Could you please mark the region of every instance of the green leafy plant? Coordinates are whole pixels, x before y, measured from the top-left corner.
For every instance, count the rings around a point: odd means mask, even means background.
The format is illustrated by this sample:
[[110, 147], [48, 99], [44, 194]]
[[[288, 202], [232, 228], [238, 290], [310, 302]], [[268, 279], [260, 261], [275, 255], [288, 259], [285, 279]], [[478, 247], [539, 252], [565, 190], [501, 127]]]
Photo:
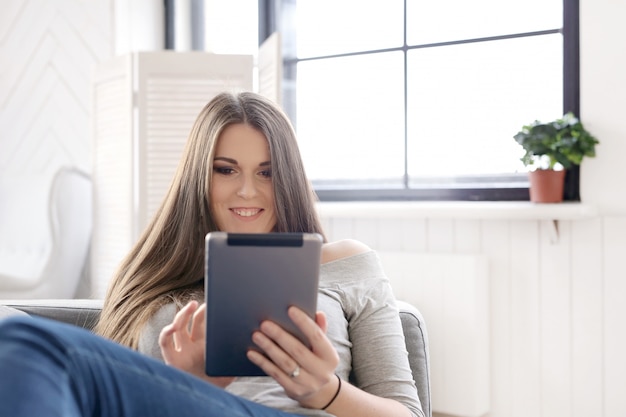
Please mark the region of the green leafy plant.
[[595, 157], [595, 147], [599, 142], [593, 135], [586, 130], [580, 120], [570, 112], [560, 118], [548, 123], [535, 122], [522, 128], [514, 137], [517, 143], [526, 151], [521, 160], [525, 166], [538, 167], [546, 169], [555, 169], [560, 164], [565, 170], [574, 165], [580, 165], [584, 157]]

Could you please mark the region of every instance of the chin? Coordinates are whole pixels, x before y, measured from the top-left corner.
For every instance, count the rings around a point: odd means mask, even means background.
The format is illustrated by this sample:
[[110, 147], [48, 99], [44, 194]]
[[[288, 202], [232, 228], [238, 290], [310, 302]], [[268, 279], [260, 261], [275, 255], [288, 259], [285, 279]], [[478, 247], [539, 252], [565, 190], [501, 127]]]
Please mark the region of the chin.
[[228, 229], [226, 229], [226, 231], [234, 233], [247, 233], [251, 234], [258, 233], [267, 233], [271, 232], [271, 229], [269, 229], [261, 227], [244, 227], [238, 226], [240, 227], [232, 227]]

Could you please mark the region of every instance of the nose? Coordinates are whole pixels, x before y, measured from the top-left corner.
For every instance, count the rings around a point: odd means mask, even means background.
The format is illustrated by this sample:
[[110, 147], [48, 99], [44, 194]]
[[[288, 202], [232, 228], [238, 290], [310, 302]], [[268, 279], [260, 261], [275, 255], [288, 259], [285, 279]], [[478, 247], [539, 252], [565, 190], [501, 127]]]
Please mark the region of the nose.
[[249, 199], [257, 195], [257, 190], [254, 178], [249, 176], [243, 175], [238, 188], [237, 195], [242, 198]]

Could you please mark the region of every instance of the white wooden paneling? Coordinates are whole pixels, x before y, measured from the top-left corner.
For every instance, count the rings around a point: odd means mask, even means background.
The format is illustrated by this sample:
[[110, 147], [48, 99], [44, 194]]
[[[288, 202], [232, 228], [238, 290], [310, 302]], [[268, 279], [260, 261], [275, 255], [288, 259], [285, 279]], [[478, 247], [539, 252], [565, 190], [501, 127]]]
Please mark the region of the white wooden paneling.
[[132, 90], [131, 61], [129, 56], [115, 58], [100, 65], [94, 79], [93, 94], [93, 114], [98, 116], [93, 119], [93, 136], [97, 152], [94, 151], [93, 178], [106, 177], [106, 181], [96, 182], [94, 193], [94, 225], [101, 225], [92, 229], [91, 261], [92, 293], [102, 298], [108, 286], [109, 279], [118, 266], [134, 239], [132, 216], [128, 215], [133, 212], [133, 163], [132, 142], [127, 139], [133, 135], [132, 120], [127, 114], [132, 108], [133, 99]]
[[602, 266], [603, 250], [603, 239], [602, 220], [598, 218], [584, 221], [572, 222], [571, 245], [571, 263], [572, 267], [571, 298], [572, 309], [571, 324], [571, 367], [571, 417], [599, 416], [603, 415], [603, 379], [604, 375], [603, 342], [603, 270]]
[[336, 240], [355, 238], [355, 234], [353, 224], [353, 220], [345, 218], [333, 218], [331, 221], [331, 225], [329, 233], [329, 240], [333, 241]]
[[604, 339], [604, 407], [605, 417], [623, 417], [626, 409], [626, 337], [624, 332], [626, 317], [626, 217], [606, 217], [604, 221], [603, 229], [605, 258], [603, 263], [604, 275], [603, 289], [604, 295], [604, 321], [603, 325]]
[[91, 139], [89, 129], [90, 80], [93, 67], [96, 63], [111, 57], [113, 38], [111, 23], [112, 0], [93, 0], [88, 2], [76, 0], [59, 1], [41, 0], [8, 0], [3, 2], [0, 20], [0, 60], [3, 64], [0, 70], [0, 175], [16, 175], [40, 173], [51, 175], [61, 166], [75, 166], [86, 172], [91, 173]]
[[491, 360], [490, 364], [491, 380], [491, 416], [512, 416], [512, 369], [513, 365], [512, 352], [512, 334], [514, 330], [511, 325], [512, 321], [511, 304], [512, 291], [510, 263], [511, 252], [511, 243], [510, 222], [504, 220], [482, 221], [481, 235], [482, 245], [485, 255], [489, 261], [489, 278], [490, 322], [491, 338], [490, 342]]
[[279, 105], [282, 105], [282, 78], [283, 76], [282, 59], [281, 37], [279, 32], [276, 32], [271, 35], [259, 46], [258, 55], [258, 65], [259, 85], [258, 92], [270, 99]]
[[400, 228], [397, 233], [398, 239], [402, 240], [402, 246], [404, 250], [416, 252], [425, 252], [428, 244], [427, 231], [427, 221], [423, 219], [406, 219], [400, 224], [396, 226]]
[[463, 253], [470, 254], [481, 253], [482, 238], [481, 229], [480, 231], [481, 224], [480, 220], [472, 219], [458, 219], [454, 221], [454, 251], [458, 253]]
[[489, 333], [487, 260], [483, 256], [475, 255], [440, 254], [424, 254], [408, 252], [394, 252], [380, 251], [379, 255], [397, 297], [419, 307], [427, 324], [431, 353], [432, 405], [434, 411], [460, 416], [483, 416], [489, 409], [490, 384], [489, 359]]
[[511, 250], [513, 255], [510, 262], [511, 274], [511, 353], [512, 361], [511, 365], [512, 391], [512, 417], [540, 416], [541, 408], [540, 344], [539, 334], [540, 322], [539, 310], [540, 306], [539, 290], [540, 286], [540, 271], [538, 245], [539, 237], [537, 222], [520, 220], [511, 223]]
[[454, 220], [450, 219], [429, 219], [426, 230], [427, 235], [427, 247], [429, 252], [442, 253], [450, 253], [454, 251]]
[[[401, 251], [405, 249], [405, 240], [402, 233], [404, 221], [400, 219], [383, 218], [377, 220], [378, 224], [378, 233], [376, 246], [379, 250], [390, 251]], [[409, 238], [417, 239], [417, 236], [412, 236]]]
[[331, 228], [331, 220], [327, 218], [320, 218], [320, 223], [326, 237], [326, 239], [331, 240], [330, 237], [329, 232]]
[[541, 416], [571, 416], [571, 403], [570, 399], [571, 377], [571, 270], [571, 229], [569, 221], [560, 221], [558, 230], [559, 234], [558, 241], [553, 242], [551, 238], [553, 226], [552, 222], [540, 222], [540, 272], [539, 291], [540, 301], [539, 322], [541, 386]]
[[361, 218], [353, 220], [353, 227], [352, 238], [356, 239], [370, 246], [376, 246], [378, 242], [378, 238], [379, 222], [374, 219], [362, 219]]

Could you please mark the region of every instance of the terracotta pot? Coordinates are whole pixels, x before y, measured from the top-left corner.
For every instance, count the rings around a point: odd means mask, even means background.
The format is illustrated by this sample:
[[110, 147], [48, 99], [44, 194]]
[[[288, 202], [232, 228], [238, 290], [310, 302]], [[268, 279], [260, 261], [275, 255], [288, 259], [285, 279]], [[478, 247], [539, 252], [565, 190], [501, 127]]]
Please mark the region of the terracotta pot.
[[566, 171], [564, 170], [537, 170], [535, 171], [529, 172], [530, 192], [530, 201], [537, 203], [558, 203], [563, 201], [563, 195], [565, 175]]

